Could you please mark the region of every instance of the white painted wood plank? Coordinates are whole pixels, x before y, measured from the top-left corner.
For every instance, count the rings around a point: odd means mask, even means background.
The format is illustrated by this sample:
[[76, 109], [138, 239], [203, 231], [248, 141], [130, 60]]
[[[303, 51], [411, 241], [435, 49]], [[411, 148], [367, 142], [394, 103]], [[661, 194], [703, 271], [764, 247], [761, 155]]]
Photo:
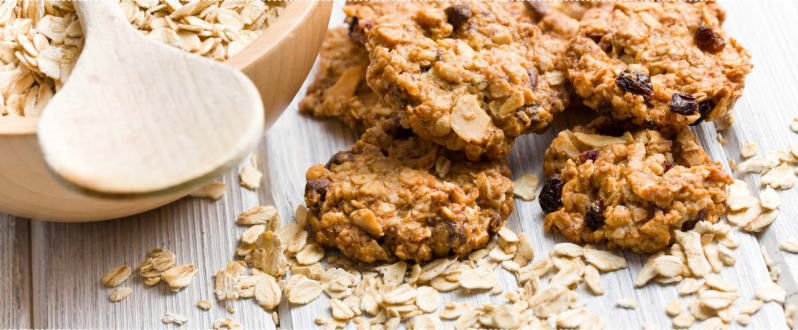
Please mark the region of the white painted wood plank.
[[[748, 78], [744, 94], [734, 110], [736, 122], [729, 130], [722, 132], [727, 142], [724, 148], [728, 158], [738, 163], [744, 160], [740, 155], [741, 147], [752, 141], [759, 146], [760, 154], [781, 149], [787, 149], [790, 143], [798, 143], [798, 134], [789, 130], [789, 122], [798, 116], [798, 65], [795, 60], [795, 55], [798, 51], [798, 43], [794, 42], [798, 24], [794, 16], [798, 9], [798, 2], [786, 0], [761, 2], [742, 0], [728, 0], [721, 3], [730, 15], [723, 27], [743, 45], [752, 51], [754, 70]], [[798, 273], [798, 255], [781, 252], [777, 246], [783, 239], [798, 239], [798, 204], [791, 201], [798, 201], [798, 187], [779, 192], [784, 203], [779, 209], [780, 215], [771, 226], [758, 235], [759, 242], [768, 248], [775, 267], [780, 267], [782, 274], [777, 282], [788, 291], [788, 304], [798, 304], [796, 277]], [[735, 178], [745, 180], [754, 194], [758, 196], [760, 174], [735, 174]], [[798, 323], [798, 315], [792, 319]]]
[[15, 217], [0, 213], [0, 269], [3, 269], [0, 273], [0, 328], [6, 329], [15, 328], [26, 328], [31, 326], [30, 317], [31, 295], [30, 242], [30, 225], [29, 220]]

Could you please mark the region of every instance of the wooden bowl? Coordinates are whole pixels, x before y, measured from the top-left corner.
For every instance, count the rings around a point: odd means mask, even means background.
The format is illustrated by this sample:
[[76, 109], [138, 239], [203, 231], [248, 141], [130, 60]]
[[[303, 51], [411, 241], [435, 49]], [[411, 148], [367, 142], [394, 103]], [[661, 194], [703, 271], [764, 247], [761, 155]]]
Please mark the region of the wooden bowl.
[[[183, 197], [190, 193], [193, 188], [173, 191], [158, 195], [131, 199], [104, 199], [100, 197], [84, 195], [64, 187], [50, 175], [39, 147], [36, 132], [38, 118], [0, 116], [0, 211], [21, 217], [52, 221], [73, 222], [96, 221], [123, 217], [154, 209]], [[289, 1], [281, 15], [255, 41], [225, 62], [246, 74], [259, 89], [264, 104], [266, 129], [271, 127], [291, 101], [303, 83], [314, 62], [327, 27], [333, 1]]]

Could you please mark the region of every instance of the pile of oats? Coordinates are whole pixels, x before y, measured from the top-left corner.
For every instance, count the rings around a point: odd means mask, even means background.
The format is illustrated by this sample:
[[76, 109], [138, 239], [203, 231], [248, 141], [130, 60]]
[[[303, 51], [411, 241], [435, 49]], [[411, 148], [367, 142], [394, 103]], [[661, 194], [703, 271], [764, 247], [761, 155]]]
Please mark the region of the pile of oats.
[[751, 194], [746, 183], [739, 180], [735, 180], [734, 184], [729, 186], [729, 196], [726, 203], [729, 210], [727, 217], [727, 221], [744, 231], [751, 232], [759, 232], [774, 222], [778, 216], [779, 212], [778, 208], [782, 203], [780, 195], [771, 187], [767, 187], [761, 191], [758, 199]]
[[[0, 115], [39, 116], [48, 102], [67, 80], [83, 47], [83, 31], [71, 1], [41, 0], [15, 1], [3, 1], [0, 7]], [[136, 28], [149, 37], [186, 51], [217, 60], [223, 61], [235, 55], [257, 38], [264, 29], [271, 25], [284, 8], [285, 3], [281, 1], [244, 0], [230, 1], [164, 0], [123, 0], [120, 4], [128, 21]]]
[[108, 287], [116, 288], [110, 295], [108, 299], [112, 302], [119, 302], [125, 299], [132, 293], [132, 289], [128, 287], [121, 287], [117, 288], [116, 287], [128, 280], [131, 273], [132, 272], [129, 266], [125, 265], [117, 266], [102, 277], [101, 282]]
[[149, 253], [149, 257], [136, 268], [140, 275], [145, 278], [144, 284], [150, 286], [160, 283], [161, 281], [166, 282], [173, 291], [177, 291], [188, 286], [199, 270], [194, 264], [185, 264], [177, 267], [174, 255], [171, 251], [163, 249], [155, 248]]
[[61, 88], [73, 69], [83, 44], [83, 34], [78, 18], [70, 1], [32, 1], [3, 1], [0, 5], [0, 116], [10, 115], [19, 116], [38, 116], [57, 90]]

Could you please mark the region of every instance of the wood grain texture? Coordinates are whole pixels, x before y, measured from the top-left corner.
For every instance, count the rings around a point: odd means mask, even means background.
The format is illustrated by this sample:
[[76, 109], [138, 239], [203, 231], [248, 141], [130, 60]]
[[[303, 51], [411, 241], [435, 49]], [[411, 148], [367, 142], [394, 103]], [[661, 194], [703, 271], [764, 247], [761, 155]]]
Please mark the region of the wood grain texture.
[[13, 328], [26, 328], [31, 326], [30, 318], [31, 306], [30, 232], [30, 224], [29, 220], [6, 215], [0, 213], [0, 266], [1, 271], [0, 276], [0, 328], [6, 329]]
[[[728, 158], [738, 163], [744, 160], [740, 155], [741, 147], [752, 142], [759, 146], [760, 156], [771, 151], [788, 149], [791, 143], [798, 143], [798, 133], [790, 131], [789, 125], [798, 115], [798, 92], [798, 64], [794, 59], [798, 49], [793, 37], [798, 31], [798, 23], [790, 14], [798, 11], [798, 1], [772, 1], [764, 5], [755, 5], [753, 1], [729, 0], [721, 3], [730, 15], [723, 27], [743, 45], [751, 50], [753, 55], [754, 70], [748, 78], [744, 95], [735, 107], [735, 123], [729, 130], [722, 132], [727, 142], [724, 149]], [[778, 283], [787, 290], [787, 303], [798, 305], [798, 255], [779, 251], [778, 244], [785, 239], [798, 239], [798, 188], [778, 191], [783, 201], [778, 218], [758, 236], [759, 242], [765, 246], [774, 262], [773, 267], [777, 267], [782, 271]], [[735, 178], [744, 180], [757, 197], [761, 174], [735, 174]], [[798, 314], [793, 319], [798, 325]]]
[[[333, 153], [349, 148], [360, 135], [335, 121], [322, 121], [300, 116], [295, 104], [304, 94], [304, 88], [261, 143], [257, 153], [264, 178], [261, 189], [255, 192], [239, 188], [237, 172], [222, 177], [229, 187], [226, 195], [218, 201], [183, 199], [154, 211], [124, 219], [92, 224], [67, 224], [32, 222], [33, 292], [33, 325], [42, 328], [62, 327], [125, 328], [168, 328], [159, 321], [166, 311], [189, 316], [189, 327], [209, 327], [213, 320], [232, 316], [247, 327], [274, 329], [270, 316], [249, 299], [232, 303], [238, 312], [230, 316], [218, 302], [209, 313], [193, 307], [196, 300], [213, 300], [211, 275], [231, 259], [242, 229], [233, 222], [236, 214], [254, 205], [274, 203], [283, 217], [283, 223], [291, 222], [294, 209], [302, 203], [306, 168], [326, 161]], [[788, 141], [798, 141], [798, 135], [789, 131], [788, 120], [798, 115], [791, 107], [796, 96], [798, 69], [791, 61], [791, 51], [798, 51], [798, 46], [786, 43], [798, 30], [790, 15], [798, 5], [787, 0], [771, 1], [765, 7], [751, 0], [723, 1], [728, 13], [727, 30], [753, 52], [756, 66], [744, 96], [735, 110], [737, 122], [725, 135], [728, 142], [725, 146], [719, 145], [713, 124], [704, 124], [695, 130], [702, 144], [715, 159], [727, 165], [729, 157], [739, 160], [739, 146], [755, 140], [763, 151], [786, 147]], [[617, 250], [629, 260], [629, 269], [601, 275], [606, 294], [597, 298], [580, 286], [578, 291], [589, 311], [604, 316], [608, 328], [638, 328], [645, 322], [653, 322], [662, 327], [670, 327], [670, 319], [665, 313], [665, 305], [672, 299], [692, 300], [678, 297], [677, 286], [650, 285], [635, 290], [633, 282], [647, 257]], [[125, 284], [135, 291], [126, 301], [113, 304], [106, 300], [111, 291], [98, 281], [105, 272], [122, 263], [135, 267], [153, 247], [166, 247], [176, 253], [178, 263], [194, 262], [201, 270], [190, 287], [178, 293], [172, 293], [163, 285], [145, 288], [140, 277], [134, 276]], [[798, 189], [782, 192], [785, 203], [779, 219], [758, 237], [738, 232], [741, 243], [736, 266], [724, 268], [722, 275], [727, 280], [739, 283], [741, 296], [734, 305], [738, 309], [753, 298], [753, 288], [770, 281], [757, 239], [766, 244], [777, 244], [781, 239], [798, 237], [798, 226], [793, 224], [798, 206], [792, 205]], [[542, 154], [558, 131], [588, 122], [593, 113], [574, 111], [561, 116], [546, 135], [525, 136], [518, 141], [509, 160], [514, 178], [526, 173], [542, 174]], [[543, 232], [541, 211], [537, 201], [519, 202], [507, 225], [516, 232], [524, 231], [533, 237], [536, 255], [545, 257], [554, 244], [565, 241], [562, 236]], [[307, 306], [289, 306], [284, 300], [279, 309], [282, 328], [321, 329], [312, 322], [318, 316], [331, 316], [325, 295]], [[786, 329], [783, 309], [775, 303], [767, 303], [751, 320], [750, 329]], [[784, 255], [771, 247], [773, 259], [783, 261], [780, 285], [789, 287], [796, 261], [794, 255]], [[476, 304], [504, 301], [502, 296], [458, 293], [445, 295], [445, 300], [455, 299]], [[635, 311], [616, 308], [615, 300], [631, 296], [641, 303]], [[505, 288], [513, 289], [516, 279], [499, 269]], [[340, 2], [336, 4], [330, 24], [341, 24]], [[751, 185], [758, 184], [758, 175], [743, 176]]]

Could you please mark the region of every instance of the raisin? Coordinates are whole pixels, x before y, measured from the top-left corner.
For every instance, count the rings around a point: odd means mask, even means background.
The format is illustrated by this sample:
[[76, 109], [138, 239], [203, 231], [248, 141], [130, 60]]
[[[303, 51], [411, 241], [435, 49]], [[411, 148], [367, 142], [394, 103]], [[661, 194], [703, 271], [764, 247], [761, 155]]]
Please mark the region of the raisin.
[[694, 38], [695, 42], [701, 50], [706, 51], [712, 53], [717, 53], [723, 50], [726, 44], [725, 40], [709, 26], [708, 26], [702, 22], [698, 27], [695, 33]]
[[612, 104], [608, 102], [603, 102], [598, 105], [598, 106], [596, 110], [600, 115], [605, 116], [610, 115], [613, 109], [613, 108]]
[[367, 43], [368, 39], [366, 35], [366, 30], [370, 29], [372, 25], [370, 21], [361, 22], [357, 16], [354, 16], [349, 26], [349, 37], [354, 41], [364, 46]]
[[466, 4], [458, 4], [447, 7], [444, 11], [448, 17], [448, 23], [454, 26], [456, 29], [467, 23], [472, 16], [470, 5]]
[[543, 187], [539, 200], [540, 205], [545, 214], [548, 214], [557, 211], [562, 205], [562, 190], [565, 182], [557, 175], [553, 175]]
[[698, 111], [700, 115], [700, 118], [695, 122], [691, 124], [690, 125], [690, 126], [694, 126], [698, 125], [704, 121], [714, 108], [714, 103], [709, 99], [699, 103], [699, 106]]
[[699, 106], [696, 98], [689, 94], [677, 92], [673, 94], [670, 102], [669, 109], [672, 112], [687, 116], [691, 115], [697, 112], [699, 108]]
[[325, 168], [330, 169], [332, 165], [339, 165], [343, 164], [347, 162], [354, 162], [355, 160], [354, 154], [345, 151], [341, 151], [333, 155], [330, 159], [325, 165]]
[[653, 96], [653, 87], [649, 77], [647, 74], [637, 71], [632, 71], [626, 68], [616, 79], [616, 86], [623, 91], [638, 95], [642, 95], [645, 98], [649, 98]]
[[597, 230], [603, 226], [605, 221], [605, 218], [603, 214], [603, 207], [604, 201], [601, 197], [588, 206], [584, 219], [585, 225], [593, 231]]
[[599, 155], [599, 151], [595, 150], [589, 150], [583, 152], [579, 154], [579, 159], [581, 163], [585, 163], [589, 160], [596, 161]]
[[683, 223], [681, 230], [684, 232], [688, 231], [693, 230], [698, 222], [706, 220], [708, 213], [707, 209], [702, 209], [697, 213], [695, 218], [691, 220], [689, 220]]
[[676, 166], [676, 164], [670, 161], [665, 160], [663, 164], [664, 169], [664, 173], [666, 173], [671, 169]]
[[537, 87], [539, 79], [539, 73], [537, 69], [537, 68], [532, 67], [534, 68], [527, 70], [528, 75], [530, 79], [530, 84], [529, 82], [530, 88], [534, 90]]
[[305, 197], [306, 203], [310, 209], [314, 210], [318, 210], [324, 202], [326, 198], [327, 190], [332, 183], [332, 181], [328, 179], [324, 178], [319, 178], [313, 179], [307, 181], [305, 188]]
[[405, 140], [413, 136], [412, 130], [404, 128], [401, 124], [399, 118], [393, 118], [385, 120], [380, 124], [382, 129], [387, 135], [396, 140]]

